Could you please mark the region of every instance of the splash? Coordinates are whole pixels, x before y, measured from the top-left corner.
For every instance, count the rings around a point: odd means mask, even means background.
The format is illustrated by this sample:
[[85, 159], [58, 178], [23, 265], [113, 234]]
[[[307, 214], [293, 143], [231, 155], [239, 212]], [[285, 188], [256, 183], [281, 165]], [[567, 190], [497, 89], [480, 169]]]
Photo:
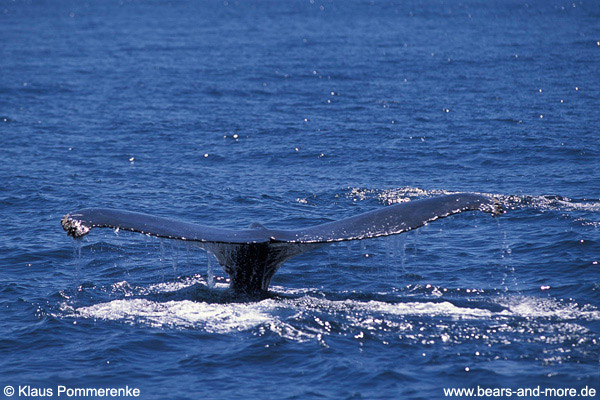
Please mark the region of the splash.
[[[558, 195], [527, 195], [497, 194], [481, 192], [472, 192], [477, 194], [489, 196], [494, 198], [502, 202], [506, 209], [512, 210], [513, 209], [530, 208], [542, 210], [552, 210], [573, 211], [596, 212], [600, 211], [600, 199], [574, 199]], [[454, 194], [457, 194], [461, 192], [439, 189], [435, 189], [429, 190], [416, 187], [407, 187], [387, 189], [349, 188], [344, 195], [354, 201], [361, 201], [374, 198], [383, 204], [393, 204], [405, 202], [420, 198]]]
[[[417, 298], [402, 296], [394, 296], [385, 301], [375, 299], [359, 300], [353, 299], [337, 300], [325, 298], [319, 289], [289, 290], [279, 287], [273, 288], [284, 297], [252, 302], [193, 301], [187, 298], [157, 301], [151, 295], [179, 291], [185, 294], [185, 290], [198, 285], [209, 286], [201, 276], [197, 275], [181, 281], [157, 284], [146, 287], [133, 287], [124, 282], [119, 283], [120, 287], [126, 287], [130, 294], [142, 298], [124, 298], [82, 307], [77, 307], [63, 303], [59, 317], [120, 321], [127, 324], [172, 329], [190, 329], [220, 334], [248, 331], [256, 333], [271, 332], [299, 340], [337, 333], [344, 335], [361, 330], [385, 337], [391, 334], [406, 333], [430, 335], [427, 331], [437, 331], [442, 326], [454, 326], [458, 331], [469, 330], [485, 331], [492, 341], [494, 332], [511, 332], [521, 330], [558, 329], [557, 326], [568, 325], [570, 330], [589, 332], [581, 323], [587, 321], [600, 321], [600, 311], [595, 306], [526, 296], [485, 296], [483, 291], [462, 290], [472, 294], [468, 301], [457, 299], [453, 296], [445, 296], [446, 289], [433, 287], [429, 296]], [[225, 283], [217, 283], [217, 290], [227, 291]], [[321, 320], [320, 328], [315, 329], [314, 321]], [[330, 328], [326, 330], [324, 321], [328, 321]]]
[[145, 299], [123, 299], [81, 308], [74, 310], [73, 316], [96, 319], [111, 320], [118, 320], [128, 323], [138, 323], [152, 327], [165, 327], [192, 328], [211, 333], [228, 333], [234, 331], [244, 331], [268, 322], [273, 319], [263, 308], [252, 304], [230, 304], [226, 306], [219, 304], [212, 304], [187, 300], [179, 301], [158, 302]]

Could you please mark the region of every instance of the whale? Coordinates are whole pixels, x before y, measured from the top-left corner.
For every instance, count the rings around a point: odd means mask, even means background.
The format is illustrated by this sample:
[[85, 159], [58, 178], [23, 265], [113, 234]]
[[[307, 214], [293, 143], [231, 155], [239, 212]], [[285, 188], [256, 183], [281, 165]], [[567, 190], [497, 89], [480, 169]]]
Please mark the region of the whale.
[[436, 220], [467, 211], [479, 211], [496, 216], [503, 214], [502, 204], [491, 196], [469, 193], [458, 193], [420, 199], [383, 207], [347, 218], [335, 221], [293, 230], [269, 229], [259, 223], [253, 223], [246, 229], [237, 230], [206, 226], [143, 213], [109, 208], [86, 208], [66, 214], [61, 220], [62, 227], [72, 238], [80, 238], [86, 235], [94, 228], [107, 228], [124, 230], [161, 238], [194, 242], [202, 249], [213, 254], [230, 279], [230, 287], [233, 291], [253, 295], [267, 292], [272, 278], [282, 264], [291, 258], [320, 246], [337, 242], [368, 239], [404, 233], [421, 227]]

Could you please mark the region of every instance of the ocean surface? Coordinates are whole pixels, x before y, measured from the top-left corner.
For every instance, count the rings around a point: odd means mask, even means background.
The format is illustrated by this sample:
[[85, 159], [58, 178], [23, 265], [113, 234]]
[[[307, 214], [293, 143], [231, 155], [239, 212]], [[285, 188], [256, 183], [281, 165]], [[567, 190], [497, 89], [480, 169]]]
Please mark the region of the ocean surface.
[[[142, 399], [445, 399], [444, 388], [600, 388], [600, 1], [322, 1], [0, 1], [0, 389], [10, 385], [17, 391], [11, 398], [24, 398], [18, 387], [57, 390], [58, 384], [73, 388], [138, 387]], [[122, 208], [216, 227], [242, 229], [256, 221], [274, 229], [291, 229], [336, 220], [400, 202], [455, 192], [487, 193], [505, 204], [502, 217], [466, 212], [399, 236], [325, 247], [289, 260], [273, 278], [270, 298], [252, 300], [231, 295], [222, 267], [191, 243], [154, 239], [138, 234], [97, 229], [78, 242], [66, 236], [60, 225], [61, 216], [84, 206]]]

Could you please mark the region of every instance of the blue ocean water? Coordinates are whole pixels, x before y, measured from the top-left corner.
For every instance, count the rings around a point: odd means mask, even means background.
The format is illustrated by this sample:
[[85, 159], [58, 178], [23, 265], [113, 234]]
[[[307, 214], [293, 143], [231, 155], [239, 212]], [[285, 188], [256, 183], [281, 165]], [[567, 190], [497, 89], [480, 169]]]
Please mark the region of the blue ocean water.
[[[600, 391], [600, 33], [600, 4], [596, 1], [228, 1], [0, 1], [0, 309], [0, 386], [137, 387], [145, 399], [339, 399], [444, 398], [443, 388], [593, 387]], [[192, 244], [121, 232], [93, 231], [78, 244], [64, 234], [59, 221], [65, 213], [84, 207], [124, 208], [218, 227], [239, 228], [258, 221], [271, 228], [295, 228], [343, 218], [398, 202], [459, 191], [491, 194], [505, 204], [506, 213], [497, 219], [480, 213], [456, 215], [405, 235], [325, 248], [292, 259], [273, 277], [273, 297], [257, 301], [232, 298], [226, 288], [226, 273]], [[208, 288], [209, 269], [216, 275], [216, 288]]]

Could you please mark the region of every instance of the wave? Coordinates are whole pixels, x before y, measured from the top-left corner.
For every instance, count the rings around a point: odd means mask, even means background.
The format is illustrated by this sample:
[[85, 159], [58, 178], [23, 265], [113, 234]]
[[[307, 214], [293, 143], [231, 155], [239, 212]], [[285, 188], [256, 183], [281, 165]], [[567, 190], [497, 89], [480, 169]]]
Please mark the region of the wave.
[[[453, 335], [461, 335], [468, 331], [476, 331], [493, 341], [502, 339], [507, 332], [530, 331], [548, 329], [569, 336], [573, 332], [585, 336], [589, 331], [584, 325], [591, 321], [600, 321], [600, 311], [595, 306], [520, 295], [509, 296], [495, 294], [485, 296], [478, 292], [472, 297], [442, 299], [438, 297], [409, 297], [386, 293], [387, 301], [375, 298], [331, 300], [318, 289], [291, 290], [280, 287], [273, 287], [276, 297], [253, 302], [231, 302], [221, 296], [228, 291], [225, 283], [218, 283], [215, 289], [205, 292], [207, 285], [202, 277], [194, 276], [178, 282], [168, 282], [136, 288], [122, 282], [113, 285], [117, 292], [126, 288], [127, 297], [82, 307], [63, 303], [54, 317], [114, 321], [145, 327], [173, 329], [192, 329], [215, 334], [225, 334], [237, 332], [251, 332], [256, 334], [273, 333], [287, 339], [299, 341], [318, 339], [335, 333], [347, 336], [365, 334], [383, 339], [391, 335], [436, 336], [442, 327], [452, 327], [447, 331], [442, 329], [449, 338]], [[203, 300], [189, 299], [192, 291], [202, 292]], [[174, 291], [185, 298], [172, 297]], [[160, 293], [171, 297], [157, 298]]]
[[[509, 209], [530, 208], [544, 210], [555, 210], [596, 212], [600, 212], [600, 199], [573, 199], [558, 195], [525, 195], [497, 194], [481, 192], [474, 193], [490, 196], [499, 200]], [[385, 204], [394, 204], [409, 201], [416, 198], [428, 197], [459, 193], [461, 192], [438, 189], [429, 190], [410, 186], [392, 189], [374, 189], [351, 187], [345, 191], [344, 196], [355, 201], [361, 201], [373, 198]]]

